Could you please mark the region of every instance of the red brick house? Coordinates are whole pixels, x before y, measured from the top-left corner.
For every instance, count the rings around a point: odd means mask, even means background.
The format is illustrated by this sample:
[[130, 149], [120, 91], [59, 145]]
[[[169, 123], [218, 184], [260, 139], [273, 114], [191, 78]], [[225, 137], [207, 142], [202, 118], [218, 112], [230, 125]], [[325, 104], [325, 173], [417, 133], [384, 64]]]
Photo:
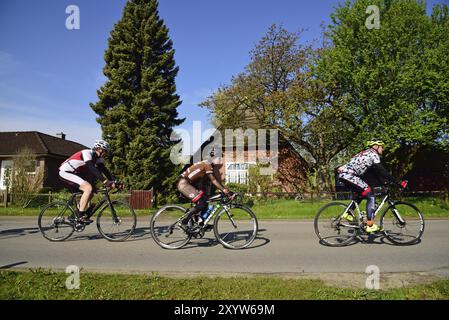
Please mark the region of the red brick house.
[[[216, 149], [221, 147], [221, 154], [225, 163], [220, 170], [222, 180], [227, 183], [248, 184], [249, 169], [252, 165], [256, 165], [259, 159], [257, 156], [259, 151], [257, 145], [249, 145], [247, 141], [242, 151], [234, 146], [230, 148], [225, 146], [224, 137], [221, 142], [217, 141], [217, 137], [215, 134], [202, 144], [200, 149], [190, 158], [190, 162], [185, 167], [198, 160], [202, 160], [200, 154], [207, 155], [209, 150], [214, 149], [217, 153]], [[277, 151], [273, 152], [268, 143], [266, 147], [266, 157], [270, 156], [270, 151], [272, 152], [271, 157], [275, 158], [274, 171], [270, 176], [271, 178], [270, 189], [276, 189], [282, 192], [297, 192], [303, 188], [306, 181], [307, 174], [305, 165], [302, 161], [298, 152], [288, 140], [279, 134], [278, 138]], [[264, 192], [273, 190], [260, 190]], [[218, 139], [221, 139], [219, 134]]]
[[58, 169], [61, 163], [72, 154], [87, 147], [81, 144], [72, 141], [66, 140], [64, 134], [61, 138], [35, 131], [28, 131], [24, 132], [0, 132], [0, 190], [6, 189], [5, 182], [5, 176], [7, 169], [12, 167], [15, 157], [25, 148], [30, 149], [37, 160], [31, 165], [44, 170], [44, 179], [42, 187], [50, 188], [56, 190], [64, 187], [58, 177]]

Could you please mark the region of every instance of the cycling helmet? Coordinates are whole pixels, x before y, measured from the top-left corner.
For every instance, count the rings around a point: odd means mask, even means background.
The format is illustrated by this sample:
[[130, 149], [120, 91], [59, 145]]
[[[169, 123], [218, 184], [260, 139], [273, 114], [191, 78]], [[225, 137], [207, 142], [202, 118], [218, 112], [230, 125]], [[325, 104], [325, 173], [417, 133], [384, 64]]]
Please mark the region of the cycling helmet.
[[104, 150], [107, 151], [111, 148], [110, 147], [109, 143], [103, 140], [96, 140], [94, 144], [94, 148], [99, 148]]
[[374, 139], [372, 140], [367, 141], [366, 145], [367, 147], [371, 147], [375, 145], [378, 145], [384, 147], [385, 145], [385, 143], [381, 140]]

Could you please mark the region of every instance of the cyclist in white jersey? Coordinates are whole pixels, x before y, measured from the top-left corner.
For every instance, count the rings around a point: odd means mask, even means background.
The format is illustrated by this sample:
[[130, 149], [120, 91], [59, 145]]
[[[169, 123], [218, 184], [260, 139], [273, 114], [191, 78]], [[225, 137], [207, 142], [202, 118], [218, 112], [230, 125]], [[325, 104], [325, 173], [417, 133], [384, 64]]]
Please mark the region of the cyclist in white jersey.
[[[82, 150], [74, 154], [62, 163], [59, 169], [59, 173], [60, 179], [66, 183], [71, 190], [79, 190], [83, 192], [79, 204], [78, 213], [81, 221], [88, 223], [93, 222], [90, 219], [88, 210], [86, 211], [88, 204], [93, 195], [93, 188], [91, 183], [85, 180], [89, 172], [97, 179], [103, 182], [103, 185], [110, 187], [115, 187], [114, 178], [105, 166], [104, 163], [103, 157], [109, 149], [109, 144], [103, 140], [96, 140], [92, 149], [88, 149]], [[106, 175], [106, 179], [104, 178], [102, 174]]]
[[[374, 174], [401, 186], [402, 188], [406, 188], [407, 182], [405, 181], [401, 181], [392, 176], [383, 166], [381, 163], [380, 157], [383, 152], [385, 144], [380, 140], [369, 140], [367, 144], [368, 149], [361, 152], [356, 155], [346, 164], [338, 168], [338, 178], [353, 191], [359, 194], [359, 196], [356, 200], [359, 204], [363, 198], [366, 198], [367, 225], [366, 230], [368, 233], [379, 231], [380, 227], [374, 224], [375, 200], [375, 197], [368, 183], [364, 180], [364, 175], [369, 171]], [[347, 212], [343, 217], [352, 222], [353, 217]]]

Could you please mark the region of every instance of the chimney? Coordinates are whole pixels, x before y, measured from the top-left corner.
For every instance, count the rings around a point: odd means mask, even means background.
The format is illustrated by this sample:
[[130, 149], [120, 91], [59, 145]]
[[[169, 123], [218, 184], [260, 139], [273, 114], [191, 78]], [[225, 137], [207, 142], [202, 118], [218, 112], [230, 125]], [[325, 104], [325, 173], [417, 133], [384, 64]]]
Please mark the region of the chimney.
[[64, 140], [65, 140], [66, 134], [64, 134], [61, 130], [61, 133], [58, 133], [55, 135], [60, 136], [61, 136], [61, 139]]

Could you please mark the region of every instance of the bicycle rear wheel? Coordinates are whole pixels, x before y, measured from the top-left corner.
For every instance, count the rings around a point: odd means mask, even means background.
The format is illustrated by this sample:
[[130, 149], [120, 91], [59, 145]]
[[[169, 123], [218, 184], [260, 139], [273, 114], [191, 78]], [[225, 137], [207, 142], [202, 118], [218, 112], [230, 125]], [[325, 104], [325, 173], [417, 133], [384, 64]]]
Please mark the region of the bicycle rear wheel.
[[181, 221], [187, 214], [188, 210], [182, 207], [173, 205], [169, 205], [162, 208], [153, 215], [150, 222], [150, 228], [153, 239], [158, 245], [165, 249], [177, 249], [182, 247], [188, 243], [192, 236], [188, 234], [180, 227]]
[[75, 214], [74, 210], [65, 202], [60, 201], [56, 201], [44, 207], [41, 211], [38, 218], [38, 225], [39, 229], [45, 238], [51, 241], [64, 241], [72, 235], [74, 231], [74, 226], [68, 219], [68, 217]]
[[128, 203], [120, 201], [111, 201], [111, 206], [107, 204], [101, 209], [97, 217], [97, 226], [98, 230], [103, 237], [110, 241], [123, 241], [129, 238], [133, 233], [135, 229], [137, 220], [135, 212]]
[[225, 247], [231, 249], [241, 249], [250, 246], [257, 234], [258, 230], [258, 222], [256, 216], [250, 209], [243, 206], [236, 205], [227, 208], [223, 208], [217, 215], [214, 221], [214, 230], [217, 240]]
[[348, 205], [337, 202], [332, 202], [322, 207], [315, 216], [314, 223], [315, 233], [323, 244], [335, 247], [348, 245], [349, 243], [353, 241], [356, 236], [359, 223], [358, 216], [352, 212], [353, 219], [352, 223], [341, 217]]
[[381, 227], [383, 227], [385, 236], [392, 242], [399, 245], [415, 244], [421, 237], [424, 231], [425, 222], [423, 216], [417, 207], [412, 204], [404, 202], [397, 202], [388, 207], [381, 217], [380, 222]]

